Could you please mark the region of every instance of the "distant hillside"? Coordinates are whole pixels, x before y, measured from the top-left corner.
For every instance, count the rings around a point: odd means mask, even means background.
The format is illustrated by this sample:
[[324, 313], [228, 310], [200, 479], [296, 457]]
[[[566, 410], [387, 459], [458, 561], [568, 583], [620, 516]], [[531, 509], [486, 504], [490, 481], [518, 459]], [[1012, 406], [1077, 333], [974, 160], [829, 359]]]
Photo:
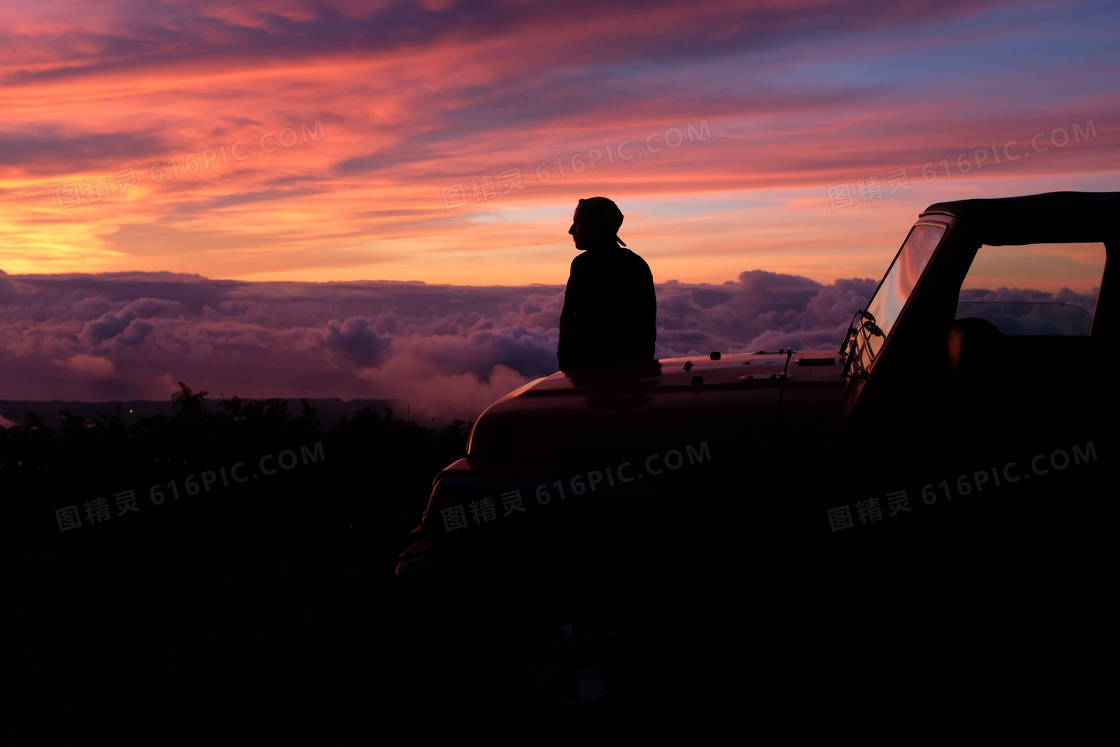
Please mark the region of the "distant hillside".
[[[114, 414], [126, 425], [134, 425], [142, 419], [160, 415], [171, 418], [175, 412], [170, 398], [165, 401], [81, 402], [53, 400], [49, 401], [10, 401], [0, 400], [0, 416], [14, 424], [24, 423], [28, 414], [37, 414], [46, 425], [57, 428], [61, 422], [58, 411], [65, 410], [76, 416], [83, 416], [89, 422], [96, 422], [101, 414], [108, 413]], [[330, 427], [337, 423], [342, 416], [353, 417], [359, 410], [368, 407], [377, 412], [394, 405], [388, 399], [357, 399], [346, 401], [335, 398], [325, 399], [308, 399], [311, 406], [317, 410], [320, 423], [325, 427]], [[218, 411], [217, 404], [222, 398], [207, 398], [202, 406], [212, 414]], [[289, 400], [289, 411], [299, 413], [301, 400]], [[408, 419], [407, 412], [394, 412], [395, 417]], [[245, 399], [246, 404], [255, 400]]]

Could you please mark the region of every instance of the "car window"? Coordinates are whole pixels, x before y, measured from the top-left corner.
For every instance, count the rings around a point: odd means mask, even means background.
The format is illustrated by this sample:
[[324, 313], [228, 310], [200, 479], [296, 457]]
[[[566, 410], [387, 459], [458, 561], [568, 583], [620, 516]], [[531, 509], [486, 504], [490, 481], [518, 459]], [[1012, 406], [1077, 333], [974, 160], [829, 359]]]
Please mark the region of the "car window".
[[876, 292], [869, 303], [867, 309], [882, 332], [882, 337], [875, 336], [868, 340], [871, 357], [875, 356], [897, 319], [945, 231], [944, 223], [917, 223], [912, 229]]
[[1005, 336], [1089, 336], [1104, 269], [1106, 252], [1103, 243], [1068, 243], [1015, 246], [981, 246], [962, 285], [958, 300], [956, 318], [980, 318], [995, 324]]

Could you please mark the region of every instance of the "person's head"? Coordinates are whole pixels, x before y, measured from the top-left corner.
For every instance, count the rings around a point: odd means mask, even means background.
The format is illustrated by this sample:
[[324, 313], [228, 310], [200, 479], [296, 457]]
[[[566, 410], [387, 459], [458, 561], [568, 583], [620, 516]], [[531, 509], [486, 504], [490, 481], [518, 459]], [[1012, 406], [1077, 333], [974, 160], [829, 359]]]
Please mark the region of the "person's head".
[[577, 249], [586, 250], [597, 246], [606, 245], [625, 244], [616, 234], [623, 221], [623, 215], [615, 203], [604, 197], [594, 197], [586, 199], [580, 199], [573, 216], [573, 222], [569, 232], [573, 237]]

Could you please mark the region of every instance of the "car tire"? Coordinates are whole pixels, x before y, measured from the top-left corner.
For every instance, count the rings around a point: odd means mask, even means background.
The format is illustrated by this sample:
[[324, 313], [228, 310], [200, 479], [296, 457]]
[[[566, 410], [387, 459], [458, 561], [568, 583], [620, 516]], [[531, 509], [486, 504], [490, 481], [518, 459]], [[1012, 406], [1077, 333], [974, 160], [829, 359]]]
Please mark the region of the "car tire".
[[690, 662], [696, 661], [700, 647], [696, 634], [698, 611], [694, 600], [679, 592], [681, 568], [669, 568], [664, 555], [656, 561], [643, 554], [621, 556], [604, 549], [589, 553], [591, 545], [574, 541], [569, 547], [580, 548], [580, 556], [553, 554], [551, 563], [532, 564], [534, 571], [504, 586], [503, 623], [496, 632], [505, 639], [499, 644], [513, 688], [539, 712], [563, 716], [563, 720], [593, 720], [646, 711], [673, 698], [676, 691], [689, 689], [680, 678]]
[[633, 619], [626, 608], [611, 600], [600, 590], [563, 584], [545, 591], [524, 607], [511, 631], [507, 659], [517, 684], [534, 703], [550, 712], [573, 715], [596, 714], [624, 701], [633, 691], [638, 674], [642, 647]]

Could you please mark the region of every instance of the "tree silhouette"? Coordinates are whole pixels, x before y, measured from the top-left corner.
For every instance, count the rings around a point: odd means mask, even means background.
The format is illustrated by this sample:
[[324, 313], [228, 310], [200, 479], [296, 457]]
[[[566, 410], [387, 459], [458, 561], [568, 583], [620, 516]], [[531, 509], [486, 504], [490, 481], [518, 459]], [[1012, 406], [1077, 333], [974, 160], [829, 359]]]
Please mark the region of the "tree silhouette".
[[204, 390], [195, 393], [183, 382], [179, 380], [180, 391], [172, 394], [171, 399], [173, 408], [176, 412], [176, 417], [188, 421], [205, 419], [206, 413], [203, 407], [203, 399], [209, 393]]
[[[98, 529], [98, 536], [135, 527], [167, 514], [143, 504], [154, 485], [170, 496], [173, 482], [182, 497], [161, 505], [194, 515], [199, 527], [214, 519], [214, 506], [229, 505], [230, 500], [257, 502], [256, 517], [306, 509], [346, 511], [417, 510], [427, 496], [433, 474], [464, 454], [471, 424], [458, 420], [438, 430], [395, 418], [391, 409], [365, 407], [325, 429], [310, 401], [301, 398], [298, 415], [289, 411], [289, 401], [276, 398], [247, 402], [235, 396], [219, 401], [212, 415], [203, 405], [208, 392], [178, 382], [179, 390], [171, 395], [174, 416], [156, 415], [125, 425], [119, 410], [103, 412], [92, 421], [67, 409], [59, 411], [53, 429], [39, 414], [28, 414], [22, 424], [0, 428], [0, 475], [5, 479], [6, 509], [20, 515], [10, 527], [37, 527], [41, 537], [59, 537], [53, 514], [56, 509], [133, 490], [147, 510], [135, 515], [117, 516]], [[251, 476], [266, 454], [283, 471], [236, 484], [229, 480], [231, 466], [240, 463], [240, 474]], [[196, 486], [204, 474], [225, 476], [202, 493], [186, 494], [186, 478], [192, 475]], [[279, 456], [287, 452], [301, 457], [298, 467], [283, 467]], [[305, 452], [323, 457], [310, 463], [301, 459]], [[75, 536], [95, 535], [85, 532], [66, 532], [66, 541]]]

